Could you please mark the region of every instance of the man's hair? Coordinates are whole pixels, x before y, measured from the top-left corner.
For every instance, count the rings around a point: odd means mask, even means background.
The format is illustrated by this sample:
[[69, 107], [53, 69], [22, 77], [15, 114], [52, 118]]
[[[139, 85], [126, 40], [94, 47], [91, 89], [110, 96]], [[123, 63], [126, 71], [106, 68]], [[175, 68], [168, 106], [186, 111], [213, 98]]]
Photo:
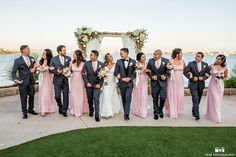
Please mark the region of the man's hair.
[[57, 48], [57, 52], [59, 53], [62, 49], [63, 48], [67, 47], [63, 45], [59, 45]]
[[96, 50], [94, 50], [90, 51], [98, 57], [99, 56], [99, 52]]
[[203, 59], [204, 57], [204, 53], [202, 52], [197, 52], [198, 55], [199, 53], [202, 57]]
[[28, 45], [21, 45], [20, 48], [21, 53], [24, 49], [28, 47]]
[[129, 49], [127, 48], [121, 48], [120, 51], [123, 51], [129, 54]]

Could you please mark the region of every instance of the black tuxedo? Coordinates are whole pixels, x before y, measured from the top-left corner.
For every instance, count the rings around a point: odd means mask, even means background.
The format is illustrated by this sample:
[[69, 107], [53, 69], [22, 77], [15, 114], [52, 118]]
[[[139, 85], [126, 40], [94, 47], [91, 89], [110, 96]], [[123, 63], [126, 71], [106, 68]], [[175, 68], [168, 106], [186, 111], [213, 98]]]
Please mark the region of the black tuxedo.
[[[188, 87], [189, 87], [192, 98], [193, 107], [192, 108], [192, 114], [199, 117], [199, 106], [203, 92], [203, 91], [205, 87], [205, 80], [209, 78], [207, 76], [206, 78], [206, 73], [210, 75], [210, 71], [207, 63], [206, 63], [202, 61], [201, 64], [201, 71], [198, 71], [197, 62], [195, 61], [191, 62], [189, 62], [189, 63], [184, 70], [184, 74], [189, 80], [189, 82]], [[198, 80], [199, 81], [194, 81], [194, 77], [203, 77], [203, 79], [202, 81]], [[193, 77], [190, 80], [190, 76], [189, 72], [191, 72]]]
[[15, 82], [15, 80], [23, 81], [22, 83], [18, 85], [19, 89], [20, 96], [21, 102], [21, 106], [23, 114], [27, 114], [27, 96], [29, 97], [28, 100], [29, 108], [28, 106], [28, 111], [33, 111], [34, 105], [34, 101], [35, 89], [34, 85], [35, 83], [33, 75], [30, 71], [30, 68], [32, 68], [35, 62], [34, 58], [30, 56], [29, 55], [30, 64], [29, 68], [28, 66], [25, 62], [22, 56], [14, 60], [14, 64], [12, 70], [12, 78]]
[[[147, 66], [147, 69], [151, 70], [151, 72], [147, 73], [151, 80], [151, 84], [153, 101], [154, 115], [163, 114], [163, 109], [165, 102], [167, 94], [167, 79], [169, 76], [166, 65], [168, 64], [169, 60], [165, 58], [161, 57], [161, 63], [159, 68], [157, 69], [156, 65], [155, 64], [156, 60], [153, 58], [150, 59]], [[161, 75], [162, 75], [166, 76], [166, 80], [161, 80]], [[157, 80], [152, 80], [152, 76], [157, 76]], [[160, 105], [159, 102], [159, 97], [160, 99]]]
[[[133, 85], [133, 81], [135, 78], [135, 67], [136, 61], [133, 59], [129, 58], [128, 63], [127, 69], [125, 66], [124, 60], [120, 59], [117, 62], [115, 66], [115, 69], [114, 74], [116, 78], [118, 74], [120, 74], [120, 78], [118, 84], [119, 89], [120, 89], [122, 101], [124, 112], [125, 116], [129, 116], [130, 111], [130, 107], [132, 98]], [[125, 78], [128, 77], [130, 78], [130, 81], [127, 83], [122, 81], [122, 78]]]
[[[68, 109], [69, 103], [69, 85], [68, 78], [66, 77], [62, 74], [58, 74], [57, 71], [59, 69], [61, 69], [69, 67], [71, 60], [72, 59], [68, 56], [65, 56], [64, 59], [64, 65], [62, 65], [60, 60], [59, 55], [56, 56], [51, 59], [50, 65], [50, 69], [52, 67], [55, 69], [49, 71], [54, 74], [53, 81], [55, 93], [55, 97], [57, 104], [59, 108], [59, 112], [62, 113], [66, 113]], [[63, 92], [63, 103], [62, 105], [61, 96], [61, 92]]]

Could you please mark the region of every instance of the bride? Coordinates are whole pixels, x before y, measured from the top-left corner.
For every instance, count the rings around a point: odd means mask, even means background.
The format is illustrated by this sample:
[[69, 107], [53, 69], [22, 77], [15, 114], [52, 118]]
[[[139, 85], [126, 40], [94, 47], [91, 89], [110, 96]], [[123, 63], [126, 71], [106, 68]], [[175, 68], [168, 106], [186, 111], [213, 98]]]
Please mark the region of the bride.
[[102, 91], [100, 98], [100, 111], [101, 117], [107, 118], [111, 117], [115, 114], [118, 114], [121, 108], [121, 100], [117, 90], [116, 79], [114, 75], [115, 63], [113, 62], [113, 58], [111, 54], [109, 53], [108, 52], [105, 56], [104, 66], [109, 72], [108, 77], [107, 75], [106, 80], [104, 83]]

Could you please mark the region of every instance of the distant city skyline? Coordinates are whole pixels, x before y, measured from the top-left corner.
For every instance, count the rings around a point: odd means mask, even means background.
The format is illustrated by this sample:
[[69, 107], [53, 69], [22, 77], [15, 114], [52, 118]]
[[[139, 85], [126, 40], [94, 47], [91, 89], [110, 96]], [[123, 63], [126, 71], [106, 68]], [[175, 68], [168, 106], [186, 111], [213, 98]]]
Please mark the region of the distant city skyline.
[[[123, 32], [132, 31], [138, 28], [148, 29], [149, 37], [143, 51], [151, 52], [158, 48], [163, 50], [169, 52], [174, 48], [178, 47], [182, 48], [184, 52], [195, 51], [202, 51], [236, 52], [236, 8], [236, 1], [232, 0], [174, 0], [125, 0], [114, 1], [108, 0], [99, 0], [101, 1], [89, 0], [85, 1], [79, 0], [69, 0], [65, 1], [47, 0], [36, 1], [28, 0], [0, 0], [0, 19], [1, 23], [0, 28], [0, 48], [13, 49], [18, 49], [21, 44], [27, 44], [33, 49], [41, 49], [48, 48], [55, 50], [58, 45], [62, 44], [66, 45], [68, 49], [78, 49], [77, 42], [74, 33], [78, 27], [85, 26], [91, 27], [95, 30], [100, 31], [106, 31]], [[111, 51], [118, 50], [122, 45], [121, 38], [104, 38], [101, 49], [106, 49]]]

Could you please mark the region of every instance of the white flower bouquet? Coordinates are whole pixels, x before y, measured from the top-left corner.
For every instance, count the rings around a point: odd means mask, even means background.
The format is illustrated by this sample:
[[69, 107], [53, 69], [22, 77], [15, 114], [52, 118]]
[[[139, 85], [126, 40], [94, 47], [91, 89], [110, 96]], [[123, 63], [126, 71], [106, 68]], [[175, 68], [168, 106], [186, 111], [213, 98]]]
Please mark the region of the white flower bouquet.
[[103, 77], [104, 81], [104, 85], [108, 85], [107, 80], [108, 79], [106, 79], [109, 74], [109, 69], [107, 68], [101, 68], [98, 73], [98, 76], [101, 80]]
[[72, 75], [70, 68], [66, 67], [68, 68], [63, 68], [63, 70], [62, 74], [66, 77], [68, 78], [71, 77], [71, 73]]

